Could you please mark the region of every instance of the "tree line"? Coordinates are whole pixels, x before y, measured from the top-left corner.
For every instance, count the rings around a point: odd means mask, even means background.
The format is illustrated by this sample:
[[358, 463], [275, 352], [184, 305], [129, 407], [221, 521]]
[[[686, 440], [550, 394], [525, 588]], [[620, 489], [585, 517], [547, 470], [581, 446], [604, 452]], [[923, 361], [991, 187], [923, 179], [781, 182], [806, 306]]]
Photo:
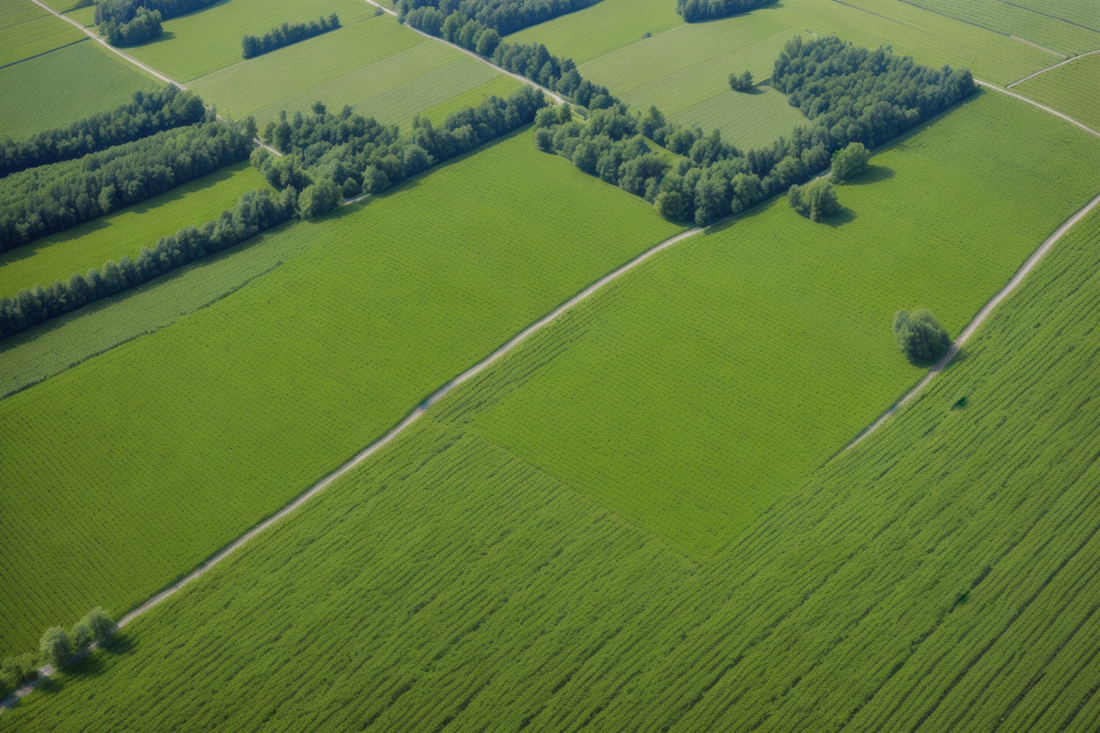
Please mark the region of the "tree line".
[[111, 110], [77, 120], [69, 125], [40, 132], [24, 140], [15, 141], [9, 136], [0, 141], [0, 177], [38, 166], [69, 160], [148, 136], [160, 131], [203, 122], [207, 115], [202, 99], [190, 91], [183, 91], [172, 84], [150, 93], [135, 92], [131, 101]]
[[396, 7], [403, 23], [412, 13], [426, 13], [438, 18], [439, 22], [456, 12], [484, 27], [492, 29], [501, 37], [566, 14], [592, 6], [601, 0], [399, 0]]
[[[709, 133], [672, 123], [654, 106], [641, 115], [616, 102], [609, 109], [592, 111], [587, 120], [576, 119], [566, 107], [541, 111], [536, 121], [535, 143], [542, 149], [568, 157], [579, 168], [646, 199], [666, 218], [706, 225], [805, 182], [830, 166], [833, 153], [856, 141], [866, 146], [879, 145], [970, 95], [976, 88], [968, 71], [935, 70], [915, 65], [910, 57], [898, 58], [885, 48], [874, 52], [855, 48], [832, 36], [805, 43], [798, 37], [789, 41], [775, 65], [772, 82], [813, 121], [765, 148], [743, 152], [723, 140], [718, 130]], [[836, 208], [834, 198], [823, 185], [805, 192], [806, 215], [816, 210], [820, 218]], [[649, 146], [647, 138], [681, 157], [674, 161]]]
[[74, 655], [81, 652], [94, 642], [101, 647], [108, 647], [114, 636], [115, 624], [103, 608], [97, 607], [89, 612], [69, 630], [59, 627], [48, 629], [41, 639], [38, 654], [31, 652], [6, 658], [0, 664], [0, 698], [6, 697], [24, 684], [38, 678], [38, 665], [48, 663], [58, 670]]
[[532, 122], [538, 110], [547, 105], [542, 92], [525, 86], [505, 99], [492, 96], [476, 107], [468, 107], [450, 114], [439, 128], [419, 115], [406, 135], [395, 126], [383, 126], [374, 119], [354, 114], [349, 106], [338, 113], [329, 113], [322, 103], [316, 103], [310, 115], [295, 114], [290, 120], [284, 111], [278, 123], [269, 123], [263, 133], [263, 140], [286, 155], [280, 158], [263, 149], [257, 149], [252, 156], [253, 163], [274, 188], [292, 187], [300, 193], [299, 210], [305, 219], [336, 207], [340, 199], [383, 192], [443, 161], [453, 158]]
[[219, 0], [101, 0], [96, 5], [95, 21], [101, 34], [114, 46], [130, 46], [145, 43], [161, 35], [163, 21], [202, 9], [221, 1]]
[[218, 219], [181, 229], [174, 235], [159, 239], [154, 248], [142, 247], [135, 262], [124, 256], [117, 262], [107, 261], [101, 269], [90, 268], [84, 276], [74, 272], [67, 281], [56, 280], [48, 286], [20, 290], [14, 299], [0, 298], [0, 338], [5, 338], [96, 301], [137, 286], [185, 265], [240, 243], [290, 219], [296, 213], [297, 195], [292, 187], [278, 195], [266, 190], [245, 192], [233, 209], [222, 213]]
[[5, 251], [163, 193], [180, 184], [205, 175], [229, 164], [246, 159], [251, 151], [256, 130], [252, 118], [236, 123], [210, 122], [166, 131], [74, 160], [24, 171], [0, 180], [0, 251]]
[[341, 27], [337, 14], [333, 13], [327, 18], [321, 17], [317, 22], [289, 24], [285, 23], [271, 30], [262, 37], [246, 35], [242, 38], [243, 58], [249, 59], [336, 29]]
[[774, 4], [777, 0], [677, 0], [677, 12], [688, 22], [698, 22], [727, 17], [733, 15], [750, 11], [767, 5]]

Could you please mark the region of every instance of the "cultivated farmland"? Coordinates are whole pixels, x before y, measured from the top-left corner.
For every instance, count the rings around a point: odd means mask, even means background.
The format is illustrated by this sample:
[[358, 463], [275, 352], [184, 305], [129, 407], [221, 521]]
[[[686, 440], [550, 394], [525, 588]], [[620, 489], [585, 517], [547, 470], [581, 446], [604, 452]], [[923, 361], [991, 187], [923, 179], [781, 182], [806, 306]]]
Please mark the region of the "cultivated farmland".
[[[397, 124], [430, 107], [441, 104], [496, 78], [501, 74], [488, 65], [398, 25], [392, 17], [381, 16], [291, 46], [206, 76], [189, 85], [205, 99], [236, 118], [253, 114], [261, 126], [282, 111], [304, 111], [320, 99], [337, 111], [345, 104], [386, 124]], [[280, 74], [278, 70], [289, 66], [298, 72], [290, 78]]]
[[1061, 111], [1095, 130], [1100, 130], [1100, 83], [1100, 54], [1093, 54], [1072, 61], [1013, 87], [1014, 91]]
[[[583, 174], [564, 160], [535, 151], [528, 134], [519, 134], [422, 177], [365, 206], [347, 207], [320, 220], [289, 227], [273, 237], [308, 238], [315, 246], [243, 290], [155, 334], [124, 345], [0, 402], [0, 431], [17, 430], [22, 435], [0, 469], [4, 486], [25, 486], [25, 492], [5, 491], [5, 513], [22, 531], [0, 536], [3, 556], [21, 558], [4, 566], [0, 593], [5, 651], [28, 647], [44, 625], [80, 613], [98, 602], [119, 610], [131, 606], [303, 490], [384, 432], [424, 397], [564, 299], [635, 254], [679, 231], [639, 200]], [[67, 515], [61, 534], [38, 523]], [[78, 547], [84, 548], [79, 568], [64, 560]], [[79, 521], [94, 506], [99, 519], [92, 523]], [[51, 593], [33, 592], [47, 576]], [[474, 205], [489, 198], [492, 208]], [[59, 433], [59, 419], [71, 430]]]
[[5, 99], [19, 101], [0, 104], [0, 136], [9, 136], [18, 140], [42, 131], [71, 123], [75, 119], [111, 109], [130, 100], [134, 91], [151, 91], [162, 85], [156, 80], [122, 61], [93, 41], [87, 40], [0, 70], [0, 89], [4, 89]]
[[[164, 36], [151, 43], [129, 51], [132, 55], [178, 81], [185, 83], [232, 65], [243, 63], [241, 42], [244, 35], [262, 36], [271, 29], [282, 24], [308, 22], [337, 13], [343, 26], [349, 26], [373, 16], [373, 7], [361, 0], [233, 0], [164, 22]], [[321, 54], [335, 54], [343, 52], [341, 48], [318, 50]]]
[[17, 290], [39, 284], [45, 285], [56, 279], [66, 280], [72, 272], [82, 274], [90, 267], [101, 267], [106, 260], [117, 260], [124, 255], [134, 260], [142, 247], [152, 247], [160, 237], [167, 236], [186, 226], [214, 219], [224, 210], [232, 209], [239, 196], [246, 191], [268, 187], [262, 176], [246, 163], [239, 163], [178, 187], [169, 192], [101, 218], [0, 254], [0, 297], [12, 297]]
[[1100, 33], [1100, 7], [1093, 3], [1081, 2], [1077, 0], [1014, 0], [1014, 4], [1046, 15], [1073, 23]]
[[[25, 0], [0, 0], [0, 68], [82, 40], [86, 37], [80, 30], [65, 22], [56, 18], [43, 8]], [[5, 90], [5, 97], [10, 93]]]
[[103, 654], [63, 675], [52, 694], [37, 694], [0, 718], [0, 730], [41, 731], [99, 727], [121, 732], [219, 726], [243, 731], [295, 729], [501, 729], [837, 730], [1095, 730], [1100, 720], [1095, 691], [1100, 643], [1091, 623], [1100, 591], [1096, 444], [1100, 421], [1087, 404], [1099, 386], [1100, 214], [1070, 234], [968, 347], [968, 358], [942, 375], [925, 395], [863, 444], [819, 471], [709, 563], [698, 566], [544, 472], [478, 436], [467, 426], [556, 356], [569, 323], [537, 337], [513, 357], [451, 397], [444, 409], [329, 490], [320, 500], [126, 629], [131, 648]]

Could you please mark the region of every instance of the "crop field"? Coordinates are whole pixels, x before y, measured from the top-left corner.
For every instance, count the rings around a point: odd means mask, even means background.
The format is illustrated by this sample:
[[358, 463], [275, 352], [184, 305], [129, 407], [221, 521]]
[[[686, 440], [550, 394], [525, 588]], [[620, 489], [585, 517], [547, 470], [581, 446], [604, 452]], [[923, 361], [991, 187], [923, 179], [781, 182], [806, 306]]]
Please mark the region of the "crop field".
[[531, 464], [477, 435], [468, 426], [555, 358], [564, 342], [585, 330], [570, 316], [452, 396], [397, 441], [282, 524], [126, 629], [127, 643], [115, 652], [98, 652], [0, 718], [3, 731], [228, 729], [244, 731], [350, 729], [714, 730], [1096, 730], [1100, 723], [1100, 637], [1093, 622], [1100, 593], [1100, 507], [1099, 414], [1088, 405], [1100, 386], [1100, 214], [1094, 213], [1067, 236], [967, 347], [967, 357], [942, 374], [923, 395], [863, 443], [818, 470], [709, 563], [697, 565]]
[[[1100, 189], [1100, 170], [1074, 160], [1085, 149], [1100, 157], [1100, 140], [1014, 100], [989, 93], [876, 156], [864, 180], [839, 190], [846, 212], [831, 226], [821, 226], [795, 214], [783, 199], [666, 254], [650, 266], [634, 271], [585, 309], [582, 332], [548, 369], [480, 421], [485, 437], [608, 507], [692, 557], [704, 560], [869, 423], [914, 383], [917, 372], [898, 352], [889, 327], [896, 309], [932, 309], [951, 334], [957, 334], [1045, 237]], [[1023, 170], [1042, 185], [1006, 187]], [[1003, 132], [990, 132], [995, 119], [1004, 124]]]
[[[479, 105], [486, 99], [494, 95], [505, 99], [511, 94], [522, 87], [523, 83], [513, 77], [500, 75], [485, 83], [459, 95], [420, 112], [420, 116], [430, 120], [436, 125], [442, 124], [450, 114], [466, 107], [475, 107]], [[400, 122], [402, 128], [408, 128], [411, 124], [411, 118]]]
[[[585, 285], [682, 228], [664, 221], [644, 202], [584, 174], [560, 158], [537, 152], [528, 133], [521, 133], [408, 184], [388, 195], [269, 236], [308, 239], [316, 245], [238, 292], [148, 337], [137, 339], [0, 402], [0, 442], [20, 436], [0, 468], [0, 484], [26, 490], [4, 492], [5, 520], [20, 531], [0, 534], [0, 551], [6, 559], [0, 582], [3, 652], [28, 647], [44, 628], [100, 602], [116, 611], [131, 606], [288, 501], [384, 432], [433, 391]], [[66, 560], [82, 547], [79, 567]], [[81, 521], [92, 511], [96, 522]]]
[[[18, 100], [0, 104], [0, 137], [9, 136], [17, 140], [47, 129], [68, 124], [74, 120], [94, 113], [111, 109], [129, 101], [136, 90], [150, 91], [162, 86], [156, 80], [122, 61], [93, 41], [88, 40], [0, 70], [0, 89], [4, 90], [5, 100]], [[51, 83], [43, 84], [42, 79], [49, 79]]]
[[[1045, 12], [1037, 12], [998, 0], [967, 0], [963, 2], [953, 2], [949, 0], [907, 0], [914, 5], [1004, 34], [1018, 37], [1069, 56], [1100, 49], [1100, 32], [1050, 17]], [[895, 4], [897, 0], [884, 0]]]
[[[206, 76], [190, 86], [206, 100], [217, 104], [220, 111], [238, 118], [253, 114], [261, 126], [282, 111], [305, 111], [318, 99], [334, 110], [349, 104], [358, 112], [390, 125], [411, 119], [415, 114], [461, 95], [500, 76], [500, 72], [459, 51], [430, 40], [399, 24], [390, 16], [382, 16], [308, 40]], [[287, 67], [297, 69], [292, 77], [279, 72]]]
[[1093, 3], [1083, 2], [1079, 0], [1013, 0], [1013, 4], [1059, 19], [1074, 23], [1089, 29], [1100, 32], [1100, 7]]
[[675, 10], [676, 3], [665, 0], [602, 0], [597, 4], [590, 7], [520, 31], [505, 38], [508, 42], [542, 43], [554, 54], [564, 58], [572, 58], [578, 65], [621, 47], [640, 41], [646, 32], [654, 36], [685, 23]]
[[154, 41], [128, 51], [131, 55], [176, 80], [185, 83], [235, 64], [243, 63], [241, 40], [245, 34], [260, 36], [283, 23], [309, 22], [336, 12], [343, 26], [350, 26], [373, 16], [374, 8], [361, 0], [233, 0], [187, 15], [164, 21], [164, 35]]
[[27, 0], [0, 0], [0, 68], [87, 38], [80, 30], [65, 22], [56, 18], [44, 9]]
[[1013, 91], [1036, 100], [1062, 112], [1095, 130], [1100, 130], [1100, 83], [1100, 54], [1093, 54], [1073, 61], [1013, 87]]
[[247, 191], [269, 187], [261, 174], [245, 161], [178, 187], [169, 192], [101, 218], [0, 254], [0, 297], [11, 297], [21, 288], [29, 288], [36, 284], [48, 285], [55, 279], [66, 280], [72, 272], [83, 274], [91, 267], [101, 267], [106, 260], [116, 260], [125, 255], [134, 260], [142, 247], [152, 247], [160, 237], [171, 235], [181, 228], [217, 218], [222, 211], [233, 208], [241, 194]]

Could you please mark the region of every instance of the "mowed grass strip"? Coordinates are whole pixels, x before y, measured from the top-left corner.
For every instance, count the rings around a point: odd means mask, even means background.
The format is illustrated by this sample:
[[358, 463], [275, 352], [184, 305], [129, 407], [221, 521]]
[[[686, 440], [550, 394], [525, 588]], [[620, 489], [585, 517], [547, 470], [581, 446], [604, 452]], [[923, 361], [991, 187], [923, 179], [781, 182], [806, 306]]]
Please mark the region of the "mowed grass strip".
[[967, 346], [968, 354], [874, 435], [818, 472], [712, 562], [699, 566], [525, 462], [470, 433], [469, 424], [540, 371], [584, 325], [567, 316], [442, 403], [397, 441], [283, 523], [126, 629], [126, 643], [62, 674], [0, 718], [0, 731], [227, 729], [246, 731], [499, 729], [570, 730], [915, 730], [1092, 731], [1099, 722], [1100, 635], [1093, 624], [1100, 587], [1100, 509], [1099, 414], [1088, 407], [1100, 385], [1100, 217], [1099, 210], [1069, 233]]
[[[183, 16], [164, 21], [164, 34], [154, 42], [126, 51], [140, 60], [176, 80], [185, 83], [237, 63], [243, 63], [241, 42], [244, 35], [262, 36], [276, 26], [313, 21], [336, 12], [343, 26], [349, 26], [372, 17], [375, 8], [362, 0], [232, 0]], [[286, 66], [280, 76], [290, 76], [286, 71], [296, 67]], [[327, 52], [315, 47], [317, 54]]]
[[948, 0], [909, 0], [913, 5], [1002, 33], [1020, 38], [1069, 56], [1100, 49], [1100, 32], [1052, 18], [1047, 15], [998, 0], [967, 0], [963, 2], [952, 2]]
[[783, 198], [662, 255], [650, 265], [633, 272], [585, 308], [587, 330], [536, 379], [478, 422], [483, 435], [568, 485], [590, 495], [694, 558], [705, 560], [866, 426], [911, 386], [921, 374], [897, 352], [890, 326], [895, 310], [928, 307], [954, 336], [1047, 236], [1100, 189], [1100, 140], [1016, 100], [990, 93], [973, 100], [874, 157], [871, 172], [838, 192], [846, 211], [823, 226], [797, 215]]
[[1062, 112], [1091, 128], [1100, 131], [1100, 54], [1093, 54], [1079, 59], [1075, 59], [1066, 64], [1013, 87], [1013, 91], [1038, 101]]
[[124, 255], [134, 260], [142, 247], [153, 247], [160, 237], [172, 235], [179, 229], [217, 218], [222, 211], [232, 209], [240, 195], [246, 191], [270, 188], [262, 176], [245, 161], [183, 185], [152, 199], [0, 255], [0, 297], [12, 297], [21, 288], [30, 288], [37, 284], [47, 285], [55, 279], [67, 280], [74, 271], [82, 275], [91, 267], [101, 268], [106, 260], [118, 261]]
[[[0, 68], [84, 39], [85, 35], [77, 28], [53, 15], [28, 0], [0, 0]], [[5, 90], [5, 105], [14, 103], [9, 91]]]
[[385, 197], [270, 235], [311, 241], [315, 246], [253, 284], [149, 337], [138, 339], [0, 402], [0, 441], [10, 446], [0, 471], [4, 494], [5, 515], [19, 531], [0, 535], [0, 552], [9, 560], [0, 571], [3, 652], [30, 647], [45, 627], [70, 620], [98, 603], [119, 611], [131, 607], [287, 502], [378, 437], [436, 389], [596, 278], [683, 228], [664, 221], [642, 201], [582, 173], [565, 160], [537, 152], [528, 130], [428, 174]]
[[109, 110], [129, 101], [135, 91], [151, 91], [162, 85], [158, 82], [103, 48], [96, 42], [87, 40], [0, 70], [0, 89], [4, 90], [5, 103], [0, 105], [0, 135], [21, 139], [47, 129], [67, 125], [79, 118], [95, 113]]

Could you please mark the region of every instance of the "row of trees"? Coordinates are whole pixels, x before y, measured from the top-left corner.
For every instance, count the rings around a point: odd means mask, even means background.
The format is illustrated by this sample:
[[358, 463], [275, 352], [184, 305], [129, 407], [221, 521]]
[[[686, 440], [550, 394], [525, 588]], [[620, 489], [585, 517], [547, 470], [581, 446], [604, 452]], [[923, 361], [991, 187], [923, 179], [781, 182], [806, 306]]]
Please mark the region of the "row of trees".
[[[888, 51], [853, 53], [851, 46], [831, 37], [803, 44], [799, 37], [790, 41], [775, 67], [773, 82], [782, 91], [798, 94], [790, 102], [812, 111], [813, 124], [798, 127], [766, 148], [742, 152], [722, 140], [717, 130], [706, 136], [700, 129], [670, 124], [655, 106], [642, 115], [616, 103], [608, 110], [594, 110], [587, 121], [573, 119], [573, 115], [547, 111], [540, 113], [534, 139], [539, 148], [569, 157], [579, 168], [646, 198], [667, 218], [705, 225], [803, 183], [829, 167], [834, 153], [853, 143], [879, 144], [960, 100], [975, 90], [969, 72], [935, 71], [914, 65], [911, 59], [898, 59]], [[807, 193], [806, 215], [826, 216], [833, 208], [832, 197], [823, 186]], [[866, 165], [866, 148], [846, 150], [837, 166], [843, 180]], [[683, 158], [675, 162], [666, 162], [645, 143], [646, 137]], [[880, 111], [883, 107], [900, 110], [889, 125]], [[907, 99], [917, 107], [897, 107]], [[866, 58], [878, 58], [879, 64], [863, 63]]]
[[135, 92], [131, 101], [114, 109], [77, 120], [69, 125], [40, 132], [24, 140], [16, 141], [9, 137], [0, 140], [0, 177], [30, 168], [76, 158], [151, 135], [157, 132], [210, 120], [201, 98], [189, 91], [183, 91], [172, 84], [149, 93]]
[[317, 22], [289, 24], [285, 23], [271, 30], [262, 37], [246, 35], [242, 38], [243, 58], [249, 59], [336, 29], [341, 27], [337, 14], [333, 13], [327, 18], [321, 17]]
[[523, 87], [504, 100], [493, 95], [476, 107], [468, 107], [452, 113], [438, 129], [429, 120], [417, 117], [408, 133], [402, 135], [396, 126], [383, 126], [373, 119], [355, 115], [348, 106], [338, 114], [330, 114], [321, 103], [315, 104], [311, 115], [296, 114], [290, 121], [282, 112], [279, 124], [268, 124], [263, 133], [264, 140], [286, 155], [280, 158], [263, 149], [257, 149], [252, 156], [253, 163], [275, 188], [291, 187], [300, 192], [299, 209], [305, 219], [337, 206], [341, 195], [346, 198], [383, 192], [443, 161], [453, 158], [530, 123], [547, 103], [538, 89]]
[[199, 10], [221, 1], [219, 0], [100, 0], [96, 5], [95, 21], [101, 34], [106, 37], [111, 44], [117, 46], [142, 44], [160, 35], [162, 31], [161, 22], [176, 17]]
[[29, 170], [9, 176], [0, 182], [0, 252], [76, 225], [165, 192], [176, 186], [248, 157], [256, 134], [254, 120], [248, 118], [238, 123], [211, 122], [167, 131], [86, 156], [82, 159]]
[[481, 25], [492, 29], [503, 36], [552, 19], [561, 15], [583, 9], [595, 4], [601, 0], [399, 0], [397, 7], [400, 19], [404, 22], [410, 15], [418, 11], [431, 10], [445, 18], [456, 12]]
[[41, 639], [39, 654], [27, 653], [6, 658], [0, 664], [0, 698], [5, 697], [19, 687], [37, 678], [39, 665], [49, 663], [56, 669], [62, 667], [71, 656], [82, 651], [93, 642], [104, 648], [113, 639], [115, 628], [112, 619], [102, 608], [97, 607], [88, 613], [68, 631], [62, 627], [55, 627], [46, 631]]
[[777, 0], [677, 0], [677, 12], [688, 22], [698, 22], [726, 17], [737, 14], [747, 12], [760, 7], [772, 4]]
[[223, 212], [219, 218], [197, 226], [185, 227], [172, 236], [161, 238], [152, 249], [143, 246], [135, 262], [124, 256], [117, 262], [109, 261], [99, 270], [91, 268], [84, 277], [74, 272], [67, 281], [56, 280], [44, 289], [41, 285], [19, 291], [14, 299], [0, 298], [0, 338], [8, 337], [93, 302], [147, 282], [168, 272], [237, 244], [288, 220], [296, 213], [298, 194], [293, 188], [288, 188], [278, 195], [266, 190], [245, 192], [232, 210]]

